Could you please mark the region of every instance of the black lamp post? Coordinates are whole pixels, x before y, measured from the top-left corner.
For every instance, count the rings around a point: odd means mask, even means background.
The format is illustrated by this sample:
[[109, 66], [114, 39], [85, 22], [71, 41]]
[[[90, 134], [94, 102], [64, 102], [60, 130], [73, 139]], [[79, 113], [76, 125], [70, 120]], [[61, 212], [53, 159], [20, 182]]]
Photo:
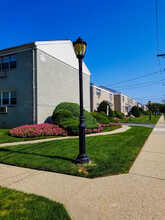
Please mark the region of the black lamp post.
[[86, 42], [79, 37], [75, 42], [73, 42], [74, 49], [77, 57], [79, 61], [79, 81], [80, 99], [80, 116], [79, 133], [79, 153], [76, 159], [76, 163], [82, 164], [91, 162], [90, 161], [90, 157], [89, 159], [86, 153], [85, 140], [85, 128], [86, 126], [84, 122], [83, 107], [83, 82], [82, 65], [82, 61], [84, 57], [86, 50]]
[[151, 105], [151, 101], [149, 101], [149, 106], [148, 104], [150, 112], [149, 115], [149, 120], [151, 120], [151, 108], [150, 110]]

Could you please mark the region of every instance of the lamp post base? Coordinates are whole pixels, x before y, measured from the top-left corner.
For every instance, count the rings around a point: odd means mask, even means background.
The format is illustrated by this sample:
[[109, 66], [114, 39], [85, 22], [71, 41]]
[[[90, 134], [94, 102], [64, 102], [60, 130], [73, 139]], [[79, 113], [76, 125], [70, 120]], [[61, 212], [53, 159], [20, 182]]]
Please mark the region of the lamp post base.
[[91, 161], [89, 157], [88, 158], [87, 154], [79, 154], [75, 161], [76, 164], [81, 164], [90, 163]]

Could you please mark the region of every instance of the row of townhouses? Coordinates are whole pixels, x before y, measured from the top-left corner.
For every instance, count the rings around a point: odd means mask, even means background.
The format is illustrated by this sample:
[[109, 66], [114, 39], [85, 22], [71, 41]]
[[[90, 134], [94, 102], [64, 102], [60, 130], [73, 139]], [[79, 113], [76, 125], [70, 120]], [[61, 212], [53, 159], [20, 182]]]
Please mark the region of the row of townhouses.
[[[64, 41], [39, 41], [0, 50], [0, 128], [10, 128], [22, 125], [49, 122], [54, 109], [60, 102], [70, 102], [79, 103], [79, 73], [78, 60], [75, 54], [72, 43], [69, 39]], [[90, 83], [90, 75], [92, 75], [83, 61], [83, 81], [84, 103], [84, 108], [89, 111], [96, 111], [100, 103], [104, 100], [108, 102], [113, 110], [118, 110], [127, 115], [132, 106], [137, 105], [136, 101], [126, 95], [104, 87], [95, 85]]]

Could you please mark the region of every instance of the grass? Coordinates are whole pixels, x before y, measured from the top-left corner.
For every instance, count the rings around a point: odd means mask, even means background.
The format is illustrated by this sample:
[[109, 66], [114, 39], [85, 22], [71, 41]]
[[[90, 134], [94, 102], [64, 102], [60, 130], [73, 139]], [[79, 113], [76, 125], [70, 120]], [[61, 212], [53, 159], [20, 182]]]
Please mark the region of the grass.
[[74, 175], [92, 178], [100, 176], [117, 174], [124, 173], [128, 172], [132, 164], [136, 158], [142, 147], [147, 138], [152, 130], [151, 128], [133, 126], [132, 128], [125, 132], [116, 134], [91, 137], [86, 137], [86, 148], [88, 156], [92, 159], [92, 163], [90, 164], [79, 166], [75, 165], [74, 163], [79, 151], [79, 139], [69, 139], [59, 140], [48, 142], [42, 143], [11, 146], [0, 148], [0, 162], [6, 164], [14, 165], [18, 166], [50, 171], [61, 173]]
[[21, 219], [32, 220], [52, 220], [56, 219], [61, 220], [69, 220], [71, 219], [62, 204], [52, 201], [43, 197], [34, 195], [32, 194], [28, 194], [16, 191], [17, 190], [11, 190], [6, 188], [0, 187], [0, 219], [3, 220], [16, 220]]
[[153, 115], [151, 116], [151, 120], [149, 120], [149, 116], [148, 115], [144, 115], [146, 116], [139, 118], [141, 117], [135, 118], [129, 117], [125, 119], [119, 119], [120, 122], [130, 122], [141, 123], [145, 123], [156, 124], [160, 117], [161, 116], [155, 116]]
[[100, 132], [106, 132], [115, 130], [121, 128], [123, 126], [118, 125], [116, 126], [103, 127], [103, 130]]
[[9, 136], [8, 133], [10, 129], [0, 129], [0, 143], [8, 143], [13, 142], [28, 141], [40, 139], [54, 138], [58, 138], [62, 136], [45, 136], [41, 137], [27, 138], [22, 138]]
[[[8, 135], [8, 133], [10, 129], [0, 129], [0, 144], [3, 143], [9, 143], [13, 142], [28, 141], [41, 139], [54, 138], [58, 138], [62, 136], [45, 136], [41, 137], [27, 138], [22, 138], [12, 137]], [[112, 127], [104, 128], [103, 127], [103, 131], [101, 132], [111, 131], [119, 128], [119, 126], [110, 126]]]

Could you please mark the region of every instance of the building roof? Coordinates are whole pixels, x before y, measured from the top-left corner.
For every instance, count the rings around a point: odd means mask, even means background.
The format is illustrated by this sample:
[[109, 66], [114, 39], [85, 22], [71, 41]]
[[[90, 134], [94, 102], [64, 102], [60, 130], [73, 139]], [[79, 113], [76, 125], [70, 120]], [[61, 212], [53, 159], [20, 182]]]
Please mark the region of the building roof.
[[91, 87], [93, 85], [101, 89], [104, 89], [110, 92], [114, 93], [114, 95], [124, 95], [133, 100], [136, 101], [135, 99], [128, 96], [122, 93], [112, 89], [108, 88], [104, 86], [99, 85], [101, 86], [99, 86], [95, 84], [91, 83], [90, 82]]
[[91, 86], [95, 86], [101, 89], [103, 89], [115, 94], [117, 92], [115, 90], [111, 89], [108, 88], [100, 85], [101, 86], [95, 85], [97, 84], [90, 83]]
[[[78, 70], [79, 68], [78, 60], [76, 57], [73, 46], [72, 42], [69, 40], [59, 40], [55, 41], [38, 41], [21, 45], [5, 49], [0, 50], [0, 55], [2, 55], [2, 56], [10, 53], [14, 53], [31, 48], [36, 48], [46, 53], [55, 58], [72, 67]], [[83, 72], [88, 75], [90, 75], [90, 72], [84, 62], [83, 63]]]

